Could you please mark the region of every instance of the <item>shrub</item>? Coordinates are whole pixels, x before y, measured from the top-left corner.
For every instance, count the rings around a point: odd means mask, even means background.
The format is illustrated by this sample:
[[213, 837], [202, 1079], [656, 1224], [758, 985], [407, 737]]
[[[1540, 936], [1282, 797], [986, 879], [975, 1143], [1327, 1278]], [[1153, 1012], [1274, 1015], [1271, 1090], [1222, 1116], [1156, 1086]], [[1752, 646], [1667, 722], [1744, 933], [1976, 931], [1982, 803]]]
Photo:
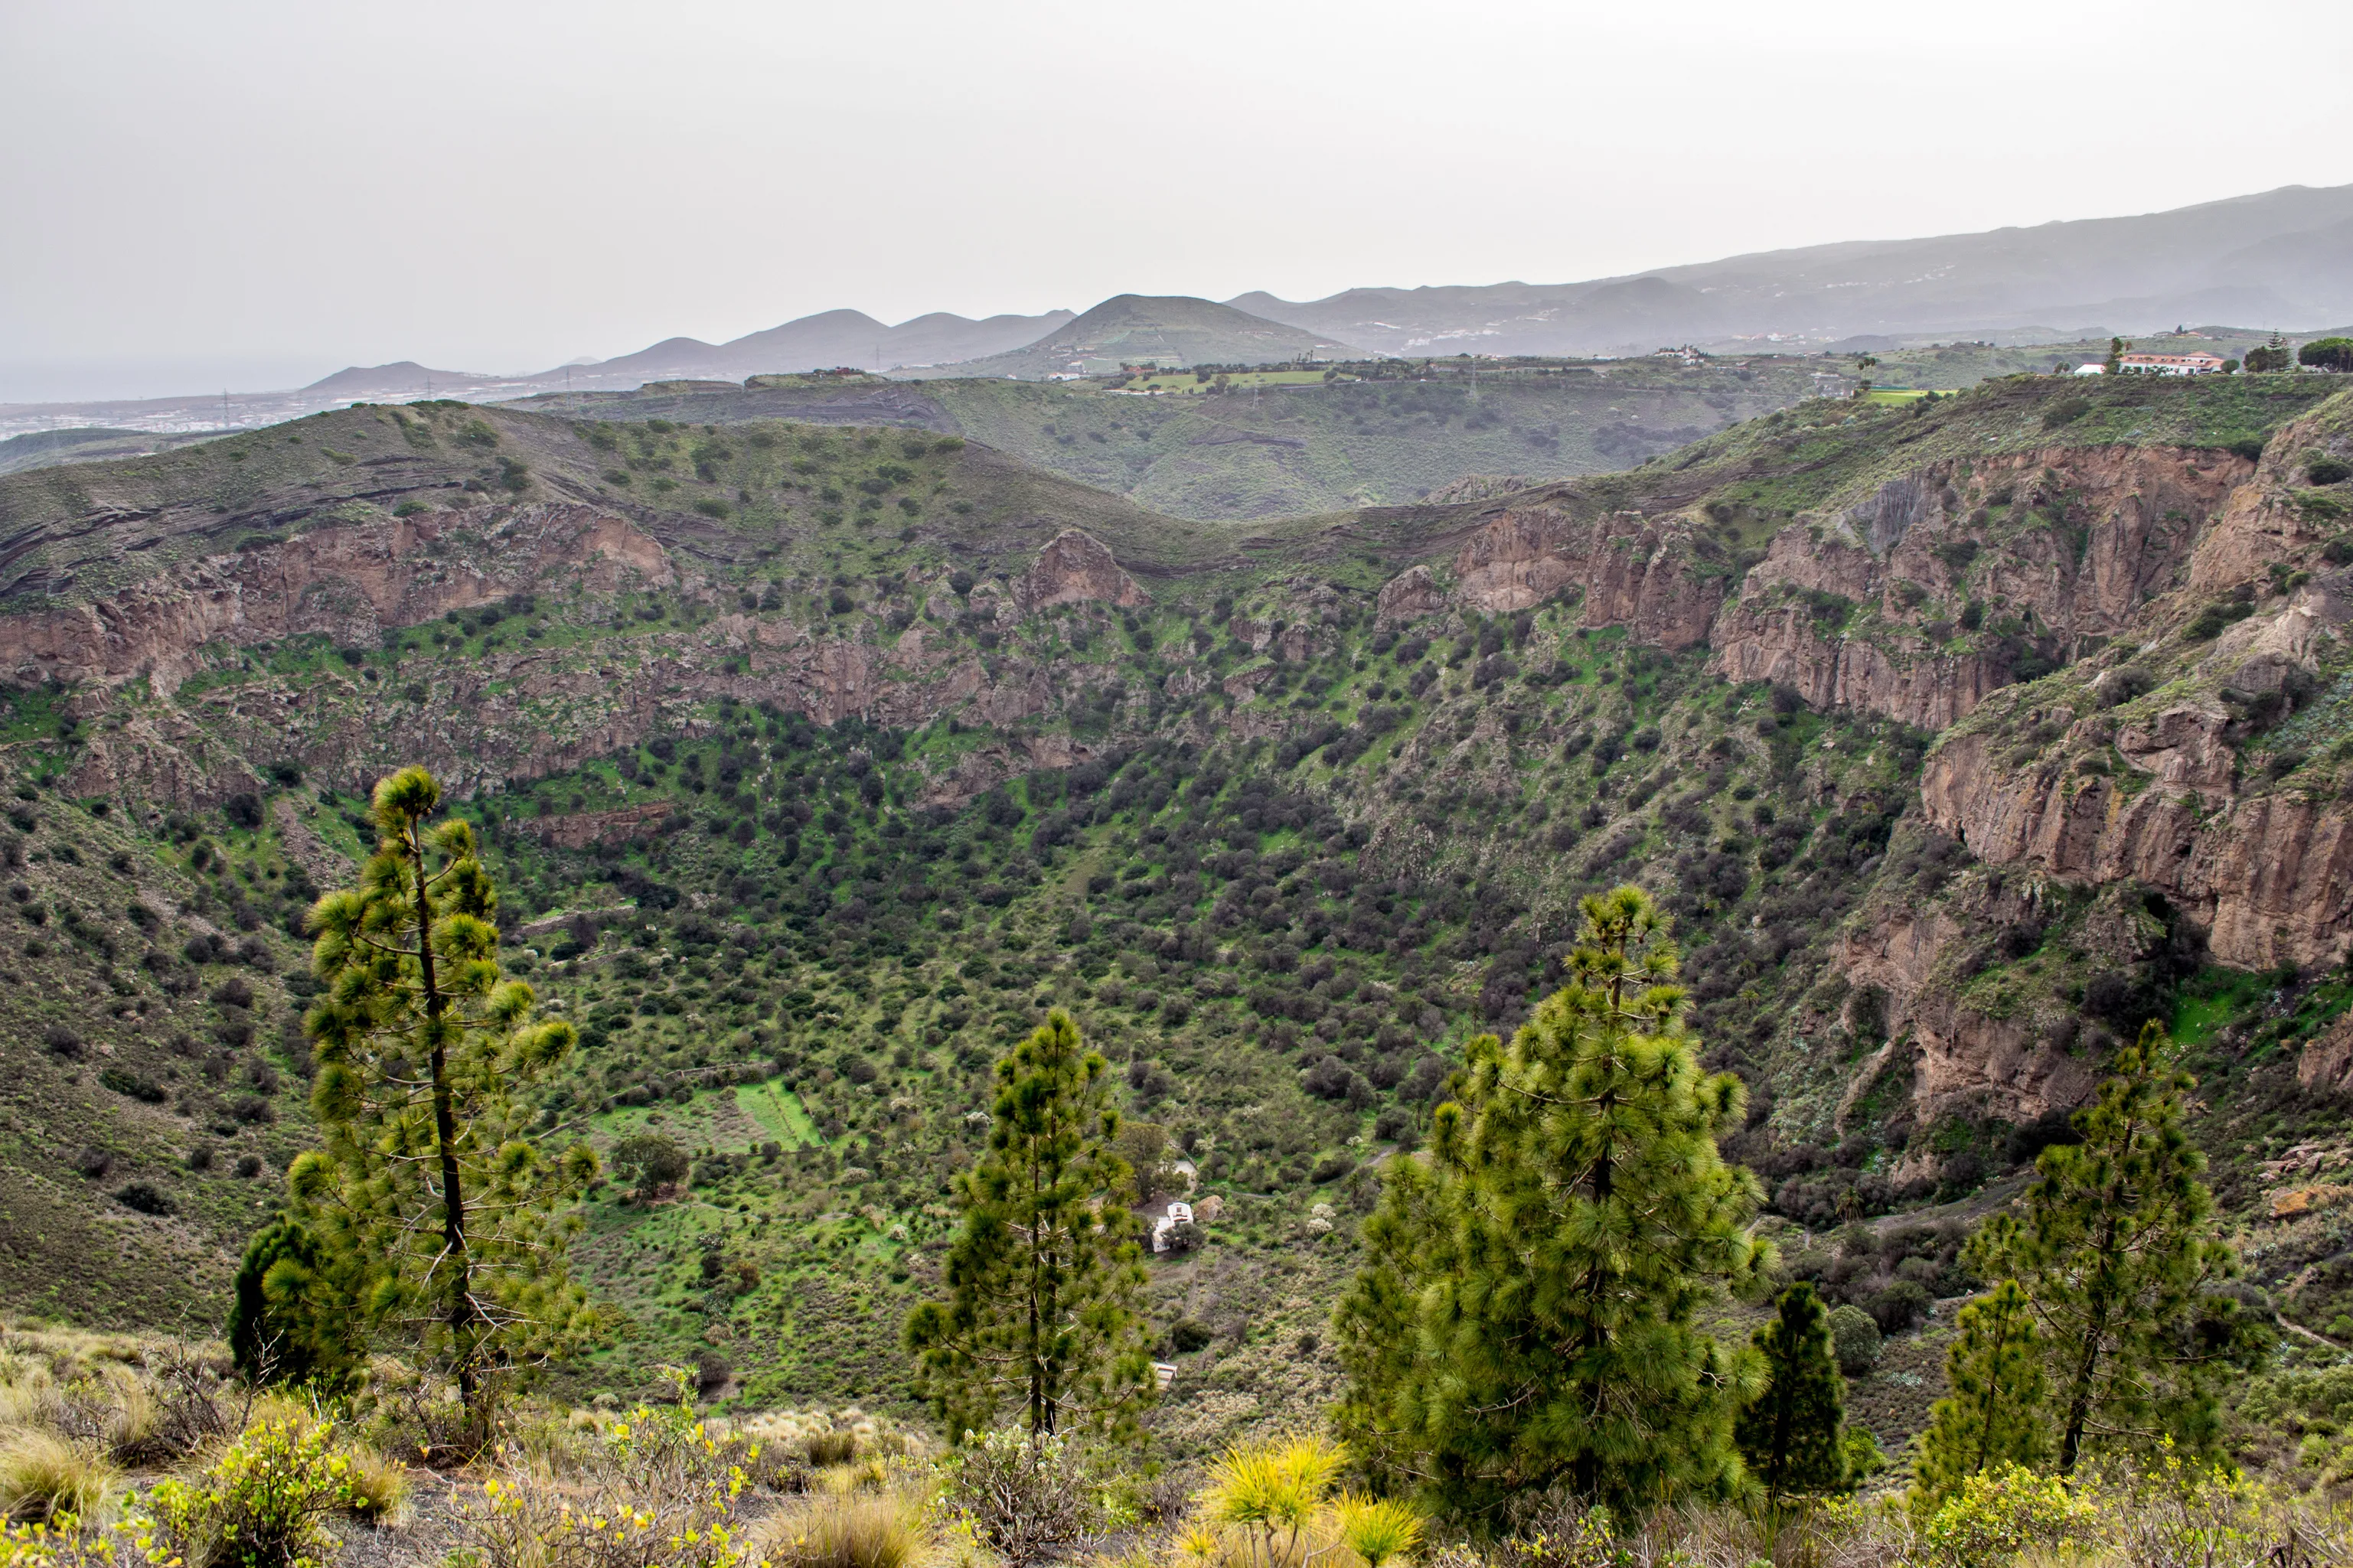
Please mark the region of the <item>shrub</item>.
[[976, 1537], [997, 1554], [1009, 1568], [1028, 1568], [1089, 1533], [1097, 1513], [1093, 1487], [1065, 1439], [1051, 1436], [1032, 1437], [1016, 1430], [997, 1430], [972, 1439], [953, 1460], [944, 1492], [950, 1506], [969, 1523]]
[[1335, 1506], [1341, 1542], [1372, 1568], [1379, 1568], [1391, 1558], [1410, 1555], [1422, 1542], [1423, 1519], [1401, 1500], [1374, 1498], [1354, 1493], [1344, 1496]]
[[[1229, 1449], [1214, 1467], [1207, 1510], [1213, 1521], [1240, 1534], [1240, 1560], [1254, 1568], [1273, 1568], [1298, 1561], [1303, 1534], [1313, 1539], [1327, 1494], [1345, 1458], [1343, 1449], [1319, 1436]], [[1236, 1554], [1219, 1551], [1213, 1554], [1230, 1559]]]
[[540, 1466], [513, 1466], [482, 1482], [479, 1501], [470, 1499], [452, 1512], [451, 1528], [459, 1544], [451, 1561], [478, 1568], [737, 1568], [750, 1561], [735, 1507], [760, 1460], [761, 1447], [740, 1436], [716, 1436], [697, 1415], [691, 1394], [693, 1374], [670, 1369], [681, 1393], [678, 1403], [658, 1409], [638, 1408], [580, 1462], [580, 1475], [557, 1481]]
[[117, 1556], [105, 1532], [84, 1528], [78, 1517], [61, 1513], [54, 1525], [45, 1522], [0, 1526], [0, 1568], [114, 1568]]
[[2329, 457], [2315, 457], [2306, 463], [2306, 471], [2309, 483], [2317, 486], [2330, 486], [2341, 483], [2353, 476], [2353, 467], [2339, 459]]
[[2073, 1538], [2092, 1517], [2092, 1505], [2077, 1496], [2062, 1478], [2037, 1475], [2014, 1464], [2006, 1464], [1968, 1478], [1960, 1489], [1926, 1520], [1922, 1532], [1929, 1561], [1942, 1568], [1984, 1568], [2012, 1562], [2028, 1550], [2042, 1549], [2065, 1554], [2074, 1544]]
[[1871, 1316], [1851, 1303], [1835, 1308], [1828, 1317], [1836, 1354], [1841, 1372], [1851, 1377], [1863, 1376], [1874, 1369], [1883, 1349], [1883, 1337]]
[[2228, 601], [2208, 604], [2185, 627], [2185, 635], [2193, 640], [2208, 640], [2218, 635], [2229, 626], [2253, 614], [2253, 606], [2250, 604]]
[[117, 1190], [114, 1194], [117, 1201], [137, 1212], [154, 1216], [164, 1216], [174, 1213], [174, 1206], [169, 1196], [152, 1184], [142, 1181], [134, 1181]]
[[0, 1507], [11, 1521], [55, 1523], [67, 1517], [95, 1521], [105, 1511], [117, 1489], [119, 1475], [104, 1459], [54, 1432], [27, 1428], [15, 1433], [0, 1449]]
[[1866, 1310], [1883, 1333], [1901, 1332], [1912, 1327], [1926, 1315], [1930, 1303], [1929, 1294], [1924, 1286], [1913, 1279], [1897, 1279], [1872, 1298]]
[[1191, 1353], [1206, 1348], [1212, 1341], [1212, 1332], [1206, 1324], [1189, 1317], [1179, 1319], [1169, 1330], [1169, 1345], [1176, 1354]]
[[335, 1546], [322, 1521], [331, 1515], [350, 1510], [355, 1496], [347, 1479], [351, 1460], [334, 1447], [334, 1424], [286, 1418], [259, 1422], [247, 1429], [213, 1466], [194, 1480], [166, 1479], [152, 1493], [153, 1519], [137, 1521], [149, 1562], [163, 1568], [176, 1562], [196, 1568], [315, 1568]]

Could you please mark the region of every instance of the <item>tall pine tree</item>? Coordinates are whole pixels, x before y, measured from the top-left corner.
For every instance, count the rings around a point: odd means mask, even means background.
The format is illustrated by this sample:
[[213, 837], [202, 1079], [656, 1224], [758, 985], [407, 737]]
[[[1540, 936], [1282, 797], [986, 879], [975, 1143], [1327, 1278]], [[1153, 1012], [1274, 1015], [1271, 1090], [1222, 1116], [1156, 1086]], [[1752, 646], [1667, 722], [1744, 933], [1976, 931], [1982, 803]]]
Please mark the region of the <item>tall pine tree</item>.
[[1741, 1474], [1731, 1436], [1735, 1415], [1762, 1378], [1758, 1355], [1719, 1344], [1698, 1325], [1699, 1310], [1726, 1289], [1753, 1289], [1769, 1256], [1748, 1230], [1758, 1195], [1754, 1178], [1722, 1163], [1715, 1138], [1740, 1124], [1745, 1095], [1736, 1078], [1703, 1074], [1684, 1018], [1675, 951], [1650, 899], [1630, 886], [1587, 899], [1568, 985], [1544, 1002], [1507, 1047], [1490, 1036], [1471, 1044], [1459, 1097], [1434, 1115], [1430, 1161], [1394, 1160], [1382, 1204], [1366, 1225], [1368, 1260], [1335, 1317], [1350, 1385], [1338, 1418], [1357, 1454], [1447, 1513], [1493, 1516], [1514, 1496], [1557, 1486], [1623, 1512], [1730, 1490]]
[[917, 1361], [919, 1387], [955, 1435], [988, 1429], [1010, 1409], [1034, 1437], [1081, 1426], [1124, 1434], [1155, 1391], [1138, 1297], [1144, 1279], [1137, 1239], [1142, 1226], [1124, 1204], [1133, 1173], [1112, 1145], [1120, 1129], [1103, 1057], [1084, 1046], [1071, 1016], [1060, 1009], [997, 1065], [988, 1152], [955, 1185], [965, 1219], [945, 1263], [946, 1300], [923, 1303], [910, 1317], [904, 1338]]
[[378, 783], [372, 811], [382, 837], [354, 888], [328, 894], [313, 909], [314, 969], [324, 989], [305, 1020], [319, 1066], [312, 1099], [326, 1146], [300, 1155], [289, 1174], [298, 1218], [356, 1278], [353, 1292], [373, 1322], [403, 1324], [452, 1371], [479, 1435], [488, 1413], [488, 1372], [560, 1344], [579, 1324], [585, 1303], [564, 1267], [570, 1224], [560, 1213], [596, 1172], [595, 1155], [582, 1143], [551, 1160], [533, 1141], [533, 1117], [516, 1093], [561, 1061], [575, 1044], [570, 1023], [534, 1021], [532, 988], [502, 978], [497, 958], [496, 893], [462, 818], [435, 823], [440, 788], [426, 770], [410, 767]]
[[1749, 1471], [1771, 1498], [1834, 1490], [1846, 1482], [1841, 1444], [1845, 1382], [1838, 1368], [1827, 1313], [1811, 1283], [1799, 1281], [1781, 1294], [1775, 1321], [1754, 1332], [1753, 1342], [1765, 1362], [1768, 1382], [1763, 1392], [1739, 1415], [1734, 1435]]
[[2213, 1375], [2239, 1349], [2232, 1334], [2198, 1331], [2221, 1321], [2210, 1289], [2236, 1272], [2236, 1257], [2217, 1237], [2211, 1195], [2200, 1175], [2206, 1163], [2184, 1130], [2183, 1100], [2193, 1080], [2162, 1060], [2168, 1041], [2163, 1027], [2152, 1020], [2134, 1045], [2120, 1050], [2094, 1104], [2074, 1116], [2082, 1143], [2051, 1146], [2038, 1159], [2039, 1178], [2025, 1195], [2023, 1215], [2000, 1215], [1971, 1239], [1970, 1265], [1982, 1279], [2015, 1278], [2039, 1322], [2055, 1408], [2058, 1473], [2072, 1474], [2089, 1445], [2147, 1448], [2165, 1438], [2192, 1451], [2211, 1444], [2217, 1434]]
[[1957, 1491], [1969, 1478], [2008, 1463], [2040, 1468], [2050, 1458], [2048, 1393], [2042, 1363], [2043, 1350], [2028, 1297], [2016, 1280], [2004, 1279], [1992, 1290], [1962, 1309], [1945, 1360], [1949, 1394], [1936, 1403], [1914, 1468], [1914, 1500], [1918, 1507], [1930, 1511]]

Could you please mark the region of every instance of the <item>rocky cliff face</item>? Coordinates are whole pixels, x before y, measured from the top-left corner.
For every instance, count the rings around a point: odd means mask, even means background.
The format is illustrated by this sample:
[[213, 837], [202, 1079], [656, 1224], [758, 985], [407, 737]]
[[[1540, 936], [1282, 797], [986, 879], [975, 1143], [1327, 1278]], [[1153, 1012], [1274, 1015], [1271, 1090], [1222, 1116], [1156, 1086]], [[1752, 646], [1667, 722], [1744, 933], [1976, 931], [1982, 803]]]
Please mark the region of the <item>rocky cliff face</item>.
[[[2130, 665], [2111, 652], [2098, 669], [2002, 695], [1930, 753], [1920, 787], [1926, 816], [1989, 863], [2028, 862], [2061, 878], [2084, 882], [2138, 881], [2179, 901], [2201, 929], [2217, 961], [2242, 967], [2335, 964], [2353, 952], [2353, 810], [2340, 801], [2337, 774], [2294, 749], [2274, 748], [2270, 776], [2249, 777], [2244, 751], [2346, 660], [2346, 624], [2353, 618], [2353, 574], [2333, 567], [2293, 485], [2326, 414], [2285, 427], [2197, 538], [2177, 575], [2181, 590], [2149, 601], [2126, 635], [2141, 639]], [[2234, 595], [2242, 619], [2217, 635], [2208, 626], [2181, 629], [2189, 610]], [[2158, 688], [2137, 698], [2117, 682]], [[2102, 612], [2113, 616], [2128, 601], [2120, 594]], [[2119, 567], [2119, 581], [2147, 578]]]
[[[2179, 577], [2203, 521], [2220, 515], [2251, 465], [2229, 454], [2151, 447], [2057, 447], [1967, 464], [1941, 462], [1887, 483], [1833, 520], [1781, 531], [1713, 627], [1717, 668], [1731, 679], [1768, 679], [1796, 688], [1813, 707], [1845, 706], [1934, 731], [1959, 721], [2031, 658], [2065, 658], [2093, 639], [2114, 636]], [[1980, 625], [1965, 624], [1972, 603]], [[2007, 621], [2015, 630], [1986, 634]]]
[[0, 670], [16, 684], [116, 685], [145, 676], [160, 697], [170, 697], [200, 663], [197, 651], [211, 643], [248, 647], [306, 633], [324, 634], [345, 647], [373, 644], [384, 628], [409, 626], [531, 590], [611, 592], [623, 586], [670, 587], [678, 581], [666, 550], [627, 521], [596, 508], [571, 503], [543, 503], [466, 511], [433, 510], [411, 518], [325, 526], [256, 550], [206, 558], [187, 570], [69, 607], [0, 618]]
[[[401, 761], [420, 761], [468, 793], [533, 777], [633, 743], [717, 697], [779, 704], [826, 725], [849, 716], [912, 729], [953, 708], [1008, 726], [1060, 708], [1092, 675], [1018, 658], [987, 661], [918, 625], [896, 634], [868, 617], [809, 626], [780, 614], [723, 613], [689, 629], [633, 632], [624, 618], [585, 643], [488, 651], [469, 664], [437, 663], [427, 681], [386, 680], [332, 664], [297, 678], [183, 695], [188, 678], [229, 651], [317, 632], [346, 647], [374, 647], [381, 633], [531, 592], [595, 602], [625, 591], [685, 586], [669, 551], [628, 521], [590, 506], [534, 503], [315, 529], [258, 550], [215, 557], [87, 604], [0, 619], [0, 665], [20, 687], [49, 680], [81, 688], [100, 707], [105, 691], [144, 678], [165, 706], [91, 739], [77, 763], [71, 787], [84, 795], [127, 794], [176, 805], [211, 805], [258, 784], [247, 758], [287, 761], [355, 787]], [[972, 596], [986, 618], [1144, 604], [1143, 592], [1098, 540], [1066, 530], [1008, 584], [981, 584]], [[943, 781], [941, 799], [961, 798], [956, 784]]]
[[1722, 595], [1721, 582], [1694, 574], [1687, 525], [1632, 512], [1581, 517], [1562, 505], [1509, 506], [1483, 524], [1451, 561], [1451, 591], [1446, 591], [1428, 566], [1411, 568], [1383, 588], [1378, 613], [1388, 624], [1399, 624], [1453, 606], [1491, 614], [1511, 614], [1570, 592], [1581, 595], [1581, 623], [1588, 626], [1622, 626], [1640, 642], [1673, 649], [1703, 643]]

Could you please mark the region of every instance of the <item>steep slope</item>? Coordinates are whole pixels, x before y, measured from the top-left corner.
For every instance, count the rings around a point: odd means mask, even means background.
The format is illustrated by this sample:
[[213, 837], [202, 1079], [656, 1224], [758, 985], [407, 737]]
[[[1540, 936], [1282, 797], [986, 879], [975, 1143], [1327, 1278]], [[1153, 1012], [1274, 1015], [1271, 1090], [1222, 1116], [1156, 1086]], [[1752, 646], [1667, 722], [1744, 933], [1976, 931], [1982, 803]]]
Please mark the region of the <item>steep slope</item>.
[[[610, 1343], [559, 1374], [580, 1392], [641, 1387], [655, 1362], [721, 1355], [753, 1400], [898, 1399], [897, 1314], [938, 1267], [944, 1177], [971, 1155], [990, 1056], [1051, 1004], [1071, 1005], [1119, 1065], [1129, 1110], [1187, 1156], [1159, 1185], [1220, 1199], [1202, 1250], [1155, 1263], [1155, 1314], [1209, 1325], [1161, 1420], [1180, 1452], [1284, 1419], [1331, 1385], [1314, 1342], [1381, 1160], [1414, 1142], [1468, 1034], [1512, 1025], [1554, 984], [1578, 895], [1630, 878], [1660, 890], [1677, 918], [1709, 1057], [1752, 1084], [1753, 1121], [1734, 1142], [1792, 1226], [1893, 1215], [1870, 1269], [1840, 1269], [1793, 1235], [1792, 1267], [1908, 1328], [1916, 1280], [1957, 1292], [1957, 1227], [1898, 1223], [1915, 1206], [1966, 1199], [2063, 1129], [2113, 1034], [2171, 1016], [2210, 1079], [2209, 1137], [2236, 1211], [2263, 1222], [2281, 1151], [2337, 1119], [2349, 876], [2337, 851], [2337, 713], [2348, 395], [2330, 377], [2175, 384], [2012, 379], [1935, 403], [1808, 402], [1620, 472], [1285, 522], [1183, 522], [933, 431], [571, 418], [459, 407], [354, 410], [163, 457], [0, 479], [0, 668], [15, 683], [1, 756], [23, 809], [1, 926], [0, 1045], [13, 1071], [11, 1283], [78, 1279], [94, 1233], [155, 1260], [130, 1317], [213, 1308], [240, 1220], [262, 1213], [228, 1155], [276, 1162], [301, 1135], [298, 955], [282, 932], [304, 889], [348, 874], [359, 791], [399, 761], [441, 768], [491, 846], [516, 964], [583, 1025], [584, 1052], [544, 1106], [604, 1142], [651, 1132], [693, 1156], [685, 1189], [643, 1205], [607, 1187], [588, 1206], [583, 1267], [618, 1324]], [[1934, 1396], [1934, 1343], [1908, 1335], [1856, 1400], [1892, 1447]], [[2304, 1321], [2325, 1328], [2336, 1299], [2284, 1251], [2262, 1268]]]

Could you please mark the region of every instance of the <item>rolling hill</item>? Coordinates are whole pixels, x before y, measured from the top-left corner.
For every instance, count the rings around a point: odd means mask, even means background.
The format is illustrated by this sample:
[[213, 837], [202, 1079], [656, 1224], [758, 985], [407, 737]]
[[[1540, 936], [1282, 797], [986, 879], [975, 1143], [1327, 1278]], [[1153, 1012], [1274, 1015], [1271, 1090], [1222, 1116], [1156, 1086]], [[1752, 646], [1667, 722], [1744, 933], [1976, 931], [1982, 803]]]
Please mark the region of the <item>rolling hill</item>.
[[[730, 424], [763, 419], [903, 425], [969, 437], [1037, 466], [1178, 517], [1202, 520], [1275, 517], [1413, 501], [1472, 474], [1556, 479], [1625, 466], [1731, 424], [1848, 384], [1850, 366], [1814, 360], [1761, 359], [1692, 364], [1646, 360], [1613, 364], [1499, 366], [1356, 364], [1335, 381], [1243, 377], [1219, 395], [1140, 395], [1108, 383], [940, 377], [917, 383], [866, 377], [761, 377], [746, 387], [693, 386], [533, 398], [530, 408], [615, 420]], [[1212, 384], [1185, 374], [1177, 384], [1198, 393]]]
[[1019, 350], [907, 373], [919, 376], [1004, 377], [1029, 379], [1113, 373], [1127, 363], [1180, 367], [1200, 364], [1253, 365], [1360, 357], [1345, 343], [1322, 334], [1257, 317], [1229, 306], [1189, 297], [1154, 297], [1127, 294], [1111, 298]]

